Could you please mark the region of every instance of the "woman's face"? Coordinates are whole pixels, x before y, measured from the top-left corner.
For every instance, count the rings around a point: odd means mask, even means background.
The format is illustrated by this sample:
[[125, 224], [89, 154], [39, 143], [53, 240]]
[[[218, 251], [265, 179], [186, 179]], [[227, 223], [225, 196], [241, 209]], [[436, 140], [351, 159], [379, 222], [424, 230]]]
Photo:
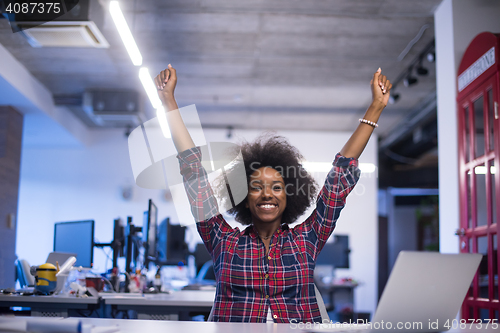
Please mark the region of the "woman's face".
[[286, 194], [284, 181], [280, 173], [274, 169], [269, 167], [263, 167], [256, 170], [250, 177], [249, 190], [247, 200], [246, 207], [250, 209], [254, 223], [267, 223], [276, 222], [281, 223], [281, 218], [286, 206]]

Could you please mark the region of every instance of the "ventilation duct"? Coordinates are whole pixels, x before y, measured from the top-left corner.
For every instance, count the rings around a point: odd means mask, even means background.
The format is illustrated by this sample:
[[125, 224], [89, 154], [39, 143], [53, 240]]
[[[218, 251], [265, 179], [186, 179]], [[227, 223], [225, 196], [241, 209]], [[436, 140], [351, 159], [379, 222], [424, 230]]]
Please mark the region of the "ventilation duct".
[[90, 120], [96, 125], [100, 127], [134, 127], [138, 126], [146, 120], [141, 108], [140, 96], [138, 92], [125, 90], [115, 91], [89, 90], [84, 93], [82, 106], [83, 110]]
[[28, 30], [23, 31], [29, 43], [33, 47], [82, 47], [105, 48], [110, 46], [93, 21], [77, 21], [57, 22], [53, 21], [30, 28], [30, 22], [19, 22], [18, 26]]
[[53, 20], [44, 23], [39, 21], [31, 20], [24, 15], [21, 20], [16, 20], [10, 24], [16, 25], [32, 47], [80, 47], [103, 48], [108, 48], [109, 44], [97, 26], [102, 26], [104, 19], [104, 10], [98, 1], [80, 0], [72, 9], [65, 14]]

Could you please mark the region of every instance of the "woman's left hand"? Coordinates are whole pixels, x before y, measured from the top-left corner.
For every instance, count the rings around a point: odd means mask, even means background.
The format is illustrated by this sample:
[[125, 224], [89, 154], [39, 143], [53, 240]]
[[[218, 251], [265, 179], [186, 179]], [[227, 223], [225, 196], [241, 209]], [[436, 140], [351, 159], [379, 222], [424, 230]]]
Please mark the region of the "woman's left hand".
[[370, 83], [372, 91], [372, 103], [378, 104], [385, 107], [389, 101], [390, 91], [392, 87], [392, 83], [388, 80], [386, 76], [381, 74], [381, 69], [379, 68], [374, 74], [373, 78]]

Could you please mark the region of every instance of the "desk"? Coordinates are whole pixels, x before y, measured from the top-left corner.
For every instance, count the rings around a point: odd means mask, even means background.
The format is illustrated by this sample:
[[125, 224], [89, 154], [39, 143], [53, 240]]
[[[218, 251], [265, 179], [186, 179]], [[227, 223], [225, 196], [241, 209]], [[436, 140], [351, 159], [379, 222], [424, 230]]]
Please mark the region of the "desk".
[[99, 310], [98, 316], [103, 317], [113, 317], [108, 308], [112, 310], [132, 310], [137, 312], [139, 319], [170, 320], [187, 320], [189, 312], [198, 312], [208, 314], [211, 310], [215, 296], [215, 290], [211, 291], [178, 291], [167, 294], [142, 294], [102, 293], [97, 297], [79, 298], [72, 296], [62, 296], [58, 295], [48, 296], [31, 296], [9, 295], [0, 295], [0, 308], [21, 307], [31, 307], [31, 316], [46, 317], [66, 317], [71, 316], [71, 311], [76, 310]]
[[[82, 324], [91, 324], [97, 326], [118, 326], [120, 333], [139, 333], [144, 332], [153, 333], [176, 332], [199, 332], [222, 333], [232, 333], [236, 332], [241, 333], [300, 333], [305, 331], [294, 328], [289, 324], [277, 324], [237, 323], [224, 323], [204, 322], [160, 321], [131, 320], [113, 319], [81, 318]], [[446, 332], [453, 333], [474, 333], [478, 332], [485, 333], [493, 333], [499, 331], [490, 327], [487, 329], [453, 329]], [[18, 317], [11, 320], [32, 320], [28, 317]], [[59, 320], [54, 318], [42, 318], [48, 321], [54, 321]], [[356, 329], [349, 329], [343, 332], [356, 332]], [[63, 321], [68, 319], [62, 319]]]
[[0, 308], [21, 307], [31, 307], [31, 316], [52, 317], [68, 317], [68, 311], [73, 310], [95, 310], [99, 308], [100, 300], [98, 297], [79, 298], [72, 296], [62, 296], [58, 295], [52, 296], [38, 296], [0, 295]]
[[109, 306], [117, 310], [133, 310], [137, 312], [139, 319], [168, 320], [186, 320], [188, 312], [204, 312], [209, 313], [213, 305], [215, 297], [215, 290], [211, 291], [202, 291], [183, 290], [172, 292], [169, 294], [136, 294], [113, 294], [101, 293], [100, 296], [102, 298], [104, 305]]

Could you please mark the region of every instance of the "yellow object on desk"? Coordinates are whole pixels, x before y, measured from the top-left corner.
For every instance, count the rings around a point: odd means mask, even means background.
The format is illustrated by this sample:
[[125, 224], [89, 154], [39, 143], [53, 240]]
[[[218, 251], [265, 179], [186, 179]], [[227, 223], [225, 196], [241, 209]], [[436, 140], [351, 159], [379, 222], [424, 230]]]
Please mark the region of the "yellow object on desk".
[[46, 263], [41, 265], [36, 268], [35, 287], [36, 291], [41, 293], [48, 294], [52, 292], [56, 289], [57, 285], [57, 280], [56, 275], [57, 271], [55, 265], [48, 263]]

